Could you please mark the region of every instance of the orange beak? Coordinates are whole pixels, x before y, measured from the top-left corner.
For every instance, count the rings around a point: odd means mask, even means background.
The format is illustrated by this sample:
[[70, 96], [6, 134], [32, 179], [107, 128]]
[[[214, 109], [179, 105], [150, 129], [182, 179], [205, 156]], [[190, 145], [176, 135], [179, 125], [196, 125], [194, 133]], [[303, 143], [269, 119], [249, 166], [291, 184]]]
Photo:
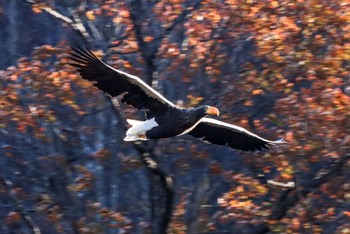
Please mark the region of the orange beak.
[[208, 114], [219, 116], [220, 112], [219, 111], [216, 107], [209, 107], [206, 111], [207, 115]]

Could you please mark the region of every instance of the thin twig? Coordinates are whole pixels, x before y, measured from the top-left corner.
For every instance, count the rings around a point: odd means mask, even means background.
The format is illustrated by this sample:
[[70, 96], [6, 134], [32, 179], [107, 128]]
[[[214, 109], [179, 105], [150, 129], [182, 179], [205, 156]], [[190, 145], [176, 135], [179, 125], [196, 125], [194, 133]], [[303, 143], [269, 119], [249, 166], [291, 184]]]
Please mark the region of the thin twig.
[[113, 108], [114, 108], [113, 103], [110, 104], [102, 108], [80, 115], [76, 122], [77, 123], [79, 123], [86, 117], [97, 114], [103, 112], [108, 109]]

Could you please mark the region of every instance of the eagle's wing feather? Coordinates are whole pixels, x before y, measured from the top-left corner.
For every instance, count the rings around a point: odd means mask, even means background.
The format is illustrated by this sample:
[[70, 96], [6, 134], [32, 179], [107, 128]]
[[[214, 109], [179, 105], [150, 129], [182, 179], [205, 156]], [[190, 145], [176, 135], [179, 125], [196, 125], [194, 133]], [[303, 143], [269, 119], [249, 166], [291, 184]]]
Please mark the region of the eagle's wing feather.
[[206, 142], [214, 144], [221, 145], [225, 146], [226, 145], [234, 149], [237, 149], [245, 151], [251, 151], [258, 150], [269, 149], [269, 146], [276, 144], [285, 143], [283, 139], [275, 141], [271, 141], [258, 136], [241, 127], [223, 122], [215, 119], [207, 118], [203, 118], [194, 129], [187, 133]]
[[72, 49], [71, 55], [70, 59], [74, 62], [69, 64], [77, 68], [83, 78], [87, 80], [95, 82], [93, 85], [113, 97], [120, 95], [124, 95], [121, 101], [138, 109], [146, 112], [146, 118], [153, 118], [157, 113], [164, 112], [171, 108], [177, 108], [176, 105], [171, 102], [139, 78], [137, 77], [111, 67], [96, 57], [89, 49], [77, 47]]

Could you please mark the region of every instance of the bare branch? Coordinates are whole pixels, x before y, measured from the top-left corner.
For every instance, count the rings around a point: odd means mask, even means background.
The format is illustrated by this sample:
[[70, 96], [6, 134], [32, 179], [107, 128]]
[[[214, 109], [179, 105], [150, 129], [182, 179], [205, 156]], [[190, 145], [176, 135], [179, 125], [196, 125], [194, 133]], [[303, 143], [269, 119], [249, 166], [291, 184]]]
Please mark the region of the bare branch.
[[344, 166], [350, 158], [350, 153], [341, 158], [338, 162], [333, 164], [329, 166], [329, 170], [328, 173], [325, 173], [320, 177], [311, 181], [311, 183], [300, 188], [300, 191], [297, 191], [296, 188], [288, 188], [282, 191], [274, 206], [275, 208], [273, 209], [269, 218], [275, 220], [279, 220], [283, 218], [290, 208], [294, 207], [294, 206], [301, 198], [300, 193], [303, 197], [317, 189], [323, 184], [329, 181], [329, 179], [337, 176], [342, 173], [342, 170]]
[[267, 183], [273, 185], [286, 188], [295, 188], [295, 183], [291, 181], [287, 183], [278, 182], [273, 180], [268, 180]]
[[142, 34], [142, 19], [139, 13], [140, 8], [142, 1], [138, 0], [133, 0], [130, 4], [130, 13], [138, 45], [141, 52], [141, 56], [142, 56], [146, 64], [146, 68], [145, 77], [147, 83], [151, 85], [154, 74], [154, 72], [158, 70], [154, 61], [157, 53], [160, 47], [160, 45], [164, 38], [171, 33], [174, 28], [179, 24], [184, 22], [187, 18], [187, 16], [200, 7], [202, 0], [198, 0], [193, 4], [183, 11], [172, 23], [169, 27], [163, 30], [155, 39], [150, 42], [145, 42]]
[[17, 211], [21, 216], [25, 223], [31, 231], [32, 234], [41, 234], [41, 232], [39, 228], [32, 218], [28, 214], [24, 209], [22, 202], [18, 199], [17, 194], [14, 188], [13, 187], [13, 183], [8, 179], [7, 179], [0, 177], [2, 181], [2, 183], [6, 188], [10, 197], [12, 200], [15, 206]]
[[[62, 21], [73, 28], [78, 34], [82, 36], [85, 40], [90, 41], [91, 41], [91, 38], [82, 22], [77, 15], [73, 15], [74, 19], [74, 21], [71, 19], [67, 17], [47, 6], [46, 6], [39, 8], [54, 17]], [[30, 4], [33, 5], [36, 3], [31, 0], [24, 0], [25, 2]]]
[[167, 230], [171, 219], [173, 208], [174, 193], [173, 188], [173, 181], [171, 177], [159, 167], [158, 163], [151, 157], [151, 154], [147, 153], [143, 152], [145, 153], [140, 153], [140, 156], [143, 162], [153, 175], [158, 177], [160, 179], [161, 187], [164, 189], [165, 193], [165, 210], [163, 214], [162, 213], [162, 218], [159, 229], [160, 233], [167, 233]]
[[187, 16], [199, 8], [200, 8], [202, 1], [203, 0], [198, 0], [192, 5], [194, 6], [189, 7], [183, 11], [181, 13], [172, 23], [169, 27], [165, 29], [163, 34], [160, 35], [161, 39], [160, 37], [161, 40], [167, 35], [180, 23], [184, 22]]

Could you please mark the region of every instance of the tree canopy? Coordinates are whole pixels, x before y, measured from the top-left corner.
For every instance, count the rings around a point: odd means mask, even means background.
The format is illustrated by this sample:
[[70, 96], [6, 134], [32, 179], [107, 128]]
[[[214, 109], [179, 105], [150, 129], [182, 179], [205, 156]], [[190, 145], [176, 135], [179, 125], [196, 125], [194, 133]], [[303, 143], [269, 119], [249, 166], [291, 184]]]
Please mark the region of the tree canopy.
[[[239, 0], [104, 1], [98, 0], [43, 1], [12, 0], [0, 2], [1, 45], [0, 72], [0, 232], [11, 233], [154, 233], [163, 211], [164, 195], [157, 180], [146, 170], [140, 156], [146, 154], [158, 162], [159, 166], [174, 179], [174, 207], [167, 233], [350, 233], [350, 171], [350, 6], [348, 1], [304, 0], [243, 1]], [[118, 99], [111, 100], [78, 75], [74, 68], [67, 65], [69, 48], [73, 44], [87, 45], [101, 58], [116, 68], [140, 77], [175, 103], [188, 107], [206, 104], [219, 107], [222, 120], [244, 127], [269, 139], [284, 137], [288, 144], [263, 153], [243, 153], [216, 146], [209, 146], [185, 137], [136, 144], [123, 142], [127, 124], [125, 118], [142, 118], [139, 112], [119, 103]]]

